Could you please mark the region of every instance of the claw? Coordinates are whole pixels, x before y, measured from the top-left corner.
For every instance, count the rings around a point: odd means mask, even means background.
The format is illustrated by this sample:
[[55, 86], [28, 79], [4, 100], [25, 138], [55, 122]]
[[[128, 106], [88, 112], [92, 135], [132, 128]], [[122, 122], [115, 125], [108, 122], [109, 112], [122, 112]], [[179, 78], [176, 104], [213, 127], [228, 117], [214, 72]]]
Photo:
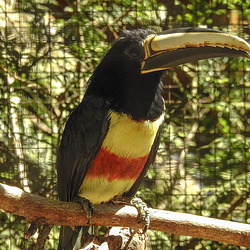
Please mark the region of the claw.
[[86, 214], [87, 219], [88, 217], [88, 223], [86, 224], [90, 224], [91, 223], [91, 219], [93, 214], [93, 205], [89, 200], [85, 198], [80, 196], [76, 196], [73, 200], [73, 202], [79, 203], [83, 208]]
[[134, 198], [131, 200], [131, 204], [137, 208], [135, 209], [137, 209], [140, 216], [140, 221], [138, 223], [144, 222], [145, 224], [145, 226], [143, 230], [143, 233], [147, 233], [146, 232], [149, 226], [150, 222], [149, 213], [146, 203], [144, 202], [139, 198]]

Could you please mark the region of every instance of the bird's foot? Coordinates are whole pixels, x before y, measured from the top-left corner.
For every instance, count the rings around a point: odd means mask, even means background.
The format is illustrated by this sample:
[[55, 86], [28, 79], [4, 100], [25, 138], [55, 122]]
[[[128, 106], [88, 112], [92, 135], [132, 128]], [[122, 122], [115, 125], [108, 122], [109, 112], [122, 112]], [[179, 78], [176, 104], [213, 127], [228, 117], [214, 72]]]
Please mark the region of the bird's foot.
[[143, 233], [147, 233], [146, 232], [148, 228], [150, 223], [149, 213], [146, 203], [144, 202], [139, 198], [134, 198], [131, 200], [131, 204], [137, 209], [140, 216], [140, 221], [138, 223], [144, 222], [145, 226], [143, 230]]
[[89, 200], [85, 198], [80, 196], [76, 196], [73, 200], [73, 202], [78, 203], [82, 206], [86, 214], [87, 220], [88, 218], [88, 223], [86, 224], [90, 224], [91, 223], [91, 219], [93, 214], [93, 205]]
[[124, 197], [115, 197], [109, 201], [111, 202], [111, 203], [115, 205], [120, 205], [125, 204], [125, 205], [129, 204], [130, 200], [130, 198]]

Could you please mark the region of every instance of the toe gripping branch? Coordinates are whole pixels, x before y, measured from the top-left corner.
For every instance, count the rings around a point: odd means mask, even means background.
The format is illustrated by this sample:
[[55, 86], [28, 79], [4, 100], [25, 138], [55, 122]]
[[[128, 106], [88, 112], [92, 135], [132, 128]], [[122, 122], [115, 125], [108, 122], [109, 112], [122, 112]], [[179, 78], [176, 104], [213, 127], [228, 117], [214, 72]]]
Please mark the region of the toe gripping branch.
[[140, 216], [140, 221], [138, 223], [144, 222], [145, 226], [143, 230], [143, 234], [144, 232], [145, 234], [148, 229], [150, 222], [149, 211], [147, 206], [145, 202], [144, 202], [139, 198], [134, 198], [131, 200], [131, 204], [137, 209]]
[[80, 196], [76, 196], [73, 200], [73, 202], [78, 203], [82, 206], [86, 214], [87, 219], [88, 217], [88, 223], [86, 224], [90, 224], [91, 223], [91, 219], [93, 214], [93, 204], [87, 199]]

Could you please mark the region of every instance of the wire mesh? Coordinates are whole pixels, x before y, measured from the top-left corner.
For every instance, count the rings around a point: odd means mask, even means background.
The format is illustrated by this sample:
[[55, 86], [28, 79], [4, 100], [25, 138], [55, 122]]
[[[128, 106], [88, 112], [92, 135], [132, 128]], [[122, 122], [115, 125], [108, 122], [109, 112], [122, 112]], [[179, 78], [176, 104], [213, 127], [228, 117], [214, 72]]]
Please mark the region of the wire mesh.
[[[244, 1], [188, 1], [184, 0], [176, 1], [136, 0], [113, 1], [17, 0], [1, 0], [0, 5], [0, 105], [1, 114], [0, 127], [0, 182], [20, 187], [27, 191], [51, 198], [56, 198], [56, 173], [55, 168], [56, 152], [62, 132], [68, 116], [81, 100], [84, 94], [86, 82], [112, 43], [124, 29], [149, 28], [159, 31], [182, 26], [202, 26], [216, 28], [233, 33], [249, 41], [249, 5]], [[242, 222], [249, 222], [247, 204], [249, 181], [249, 80], [250, 64], [244, 59], [221, 58], [182, 65], [168, 71], [163, 79], [163, 93], [166, 103], [165, 125], [155, 164], [150, 169], [138, 194], [144, 200], [152, 207]], [[222, 243], [159, 232], [149, 231], [149, 249], [246, 249], [241, 247], [227, 245]], [[0, 245], [5, 249], [30, 249], [34, 246], [35, 238], [27, 240], [22, 236], [28, 223], [22, 218], [1, 212]], [[58, 228], [54, 228], [45, 249], [56, 249], [58, 236]]]

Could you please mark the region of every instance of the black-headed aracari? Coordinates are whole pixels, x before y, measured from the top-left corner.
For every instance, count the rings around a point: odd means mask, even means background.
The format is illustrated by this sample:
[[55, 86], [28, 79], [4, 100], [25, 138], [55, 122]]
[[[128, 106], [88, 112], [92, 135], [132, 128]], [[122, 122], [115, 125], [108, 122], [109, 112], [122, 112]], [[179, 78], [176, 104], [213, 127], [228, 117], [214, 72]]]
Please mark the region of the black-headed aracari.
[[[141, 30], [125, 31], [121, 37], [116, 41], [98, 66], [89, 80], [84, 98], [71, 114], [67, 122], [61, 141], [57, 157], [58, 187], [59, 199], [63, 201], [72, 201], [77, 195], [87, 199], [93, 204], [105, 203], [117, 197], [132, 199], [140, 185], [149, 167], [153, 163], [160, 140], [161, 130], [164, 113], [164, 101], [161, 95], [161, 80], [164, 70], [185, 63], [208, 58], [226, 56], [237, 57], [241, 56], [249, 58], [250, 48], [249, 44], [240, 38], [217, 30], [198, 28], [179, 28], [156, 34], [151, 30]], [[61, 227], [59, 249], [72, 249], [79, 232], [74, 232], [71, 227]]]

